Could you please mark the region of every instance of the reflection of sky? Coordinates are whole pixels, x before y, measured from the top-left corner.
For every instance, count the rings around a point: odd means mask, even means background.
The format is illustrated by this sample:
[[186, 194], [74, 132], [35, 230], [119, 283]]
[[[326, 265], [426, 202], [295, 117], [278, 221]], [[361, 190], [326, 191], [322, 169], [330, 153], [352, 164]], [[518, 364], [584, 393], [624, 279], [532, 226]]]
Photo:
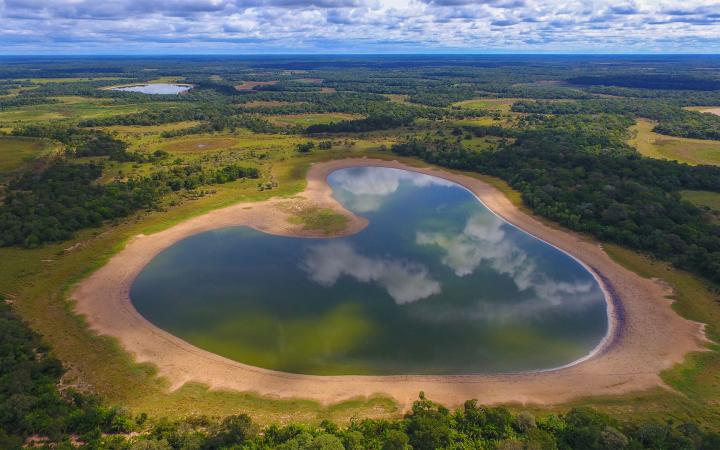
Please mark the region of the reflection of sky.
[[[508, 299], [480, 298], [461, 307], [446, 310], [436, 318], [504, 320], [525, 319], [541, 312], [560, 308], [579, 309], [602, 300], [601, 292], [591, 275], [575, 264], [570, 264], [571, 270], [550, 270], [547, 259], [538, 258], [549, 246], [528, 245], [523, 239], [519, 239], [520, 232], [499, 219], [477, 202], [474, 208], [465, 215], [464, 227], [457, 231], [423, 227], [422, 222], [415, 234], [412, 251], [421, 251], [423, 256], [399, 253], [376, 256], [362, 250], [362, 240], [344, 239], [311, 245], [301, 266], [312, 281], [324, 286], [333, 286], [341, 277], [348, 277], [358, 282], [375, 284], [384, 288], [396, 303], [401, 305], [441, 295], [443, 284], [473, 276], [480, 272], [493, 274], [510, 278], [517, 292], [508, 294]], [[347, 207], [357, 212], [377, 211], [403, 185], [421, 188], [434, 185], [460, 187], [446, 180], [422, 174], [394, 169], [366, 168], [354, 168], [334, 172], [329, 178], [336, 197]], [[430, 270], [434, 262], [424, 249], [438, 249], [441, 264]], [[398, 239], [391, 233], [386, 233], [382, 239]], [[480, 286], [475, 295], [487, 297]], [[417, 224], [411, 221], [406, 226], [412, 230]], [[448, 273], [438, 267], [449, 269]]]
[[135, 92], [147, 94], [158, 94], [162, 95], [177, 94], [188, 90], [192, 87], [184, 85], [169, 84], [163, 83], [154, 83], [150, 84], [133, 86], [112, 88], [112, 90], [131, 92]]
[[434, 185], [439, 186], [456, 186], [452, 183], [440, 178], [414, 172], [388, 168], [369, 170], [365, 168], [352, 168], [337, 171], [331, 174], [330, 179], [334, 193], [338, 200], [349, 208], [357, 212], [369, 212], [378, 210], [382, 205], [384, 199], [397, 191], [403, 181], [414, 186], [421, 187]]
[[534, 295], [532, 300], [515, 303], [495, 304], [490, 308], [485, 303], [478, 302], [476, 311], [462, 311], [462, 313], [476, 318], [508, 319], [518, 316], [530, 316], [543, 310], [561, 306], [576, 308], [598, 300], [598, 292], [592, 288], [596, 285], [589, 275], [582, 281], [561, 281], [548, 276], [538, 265], [530, 254], [519, 246], [504, 229], [510, 227], [494, 215], [476, 213], [469, 218], [462, 232], [457, 234], [438, 232], [429, 232], [417, 231], [416, 244], [437, 246], [443, 251], [442, 263], [452, 269], [457, 277], [471, 276], [480, 266], [490, 268], [495, 272], [510, 277], [519, 292], [532, 291]]
[[429, 276], [427, 268], [422, 264], [384, 257], [368, 257], [361, 254], [349, 243], [344, 241], [333, 241], [316, 245], [311, 247], [302, 265], [313, 281], [325, 286], [333, 286], [341, 276], [346, 275], [360, 282], [375, 283], [384, 287], [397, 304], [404, 304], [419, 300], [440, 292], [440, 284]]

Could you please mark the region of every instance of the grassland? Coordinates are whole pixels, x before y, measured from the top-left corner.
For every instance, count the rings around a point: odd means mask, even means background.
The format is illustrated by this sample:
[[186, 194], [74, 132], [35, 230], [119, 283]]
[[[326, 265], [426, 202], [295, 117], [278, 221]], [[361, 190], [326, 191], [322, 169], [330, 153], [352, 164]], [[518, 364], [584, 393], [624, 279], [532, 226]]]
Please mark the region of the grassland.
[[524, 99], [514, 98], [484, 98], [480, 99], [475, 99], [457, 102], [452, 105], [461, 109], [480, 110], [495, 110], [504, 113], [509, 113], [513, 103]]
[[707, 211], [709, 220], [714, 222], [720, 224], [720, 194], [714, 192], [702, 191], [685, 190], [681, 192], [682, 198]]
[[346, 216], [339, 214], [328, 208], [306, 207], [295, 213], [295, 215], [290, 219], [291, 223], [300, 224], [305, 230], [319, 231], [324, 234], [328, 235], [339, 232], [345, 229], [348, 219]]
[[118, 80], [122, 77], [109, 77], [105, 76], [103, 77], [70, 77], [48, 78], [31, 78], [19, 80], [30, 82], [36, 84], [61, 83], [73, 83], [77, 82], [98, 81], [109, 81]]
[[463, 146], [469, 150], [478, 151], [484, 151], [489, 150], [495, 148], [497, 143], [499, 139], [492, 137], [472, 137], [471, 139], [463, 140]]
[[24, 167], [30, 164], [38, 158], [49, 154], [59, 149], [56, 145], [49, 141], [40, 139], [17, 137], [6, 137], [0, 136], [0, 180], [9, 173]]
[[655, 125], [652, 121], [644, 119], [638, 119], [636, 123], [631, 129], [632, 136], [627, 143], [636, 148], [640, 153], [646, 156], [661, 159], [667, 159], [694, 165], [703, 164], [720, 164], [720, 141], [705, 140], [673, 137], [659, 134], [652, 131]]
[[277, 81], [243, 81], [243, 82], [235, 86], [235, 89], [239, 91], [247, 91], [252, 89], [257, 86], [261, 86], [272, 85], [277, 83]]
[[280, 126], [300, 126], [305, 127], [317, 124], [324, 124], [346, 120], [353, 120], [363, 117], [355, 114], [331, 113], [314, 113], [312, 114], [301, 114], [277, 115], [269, 116], [268, 119], [270, 122]]
[[495, 125], [502, 126], [507, 124], [507, 119], [503, 119], [491, 117], [474, 117], [476, 118], [471, 118], [456, 120], [452, 121], [452, 124], [458, 126], [490, 126]]
[[150, 106], [115, 102], [110, 100], [90, 99], [79, 97], [58, 97], [60, 103], [34, 105], [20, 108], [11, 108], [0, 112], [0, 124], [13, 124], [34, 123], [50, 121], [71, 121], [134, 113], [149, 109], [150, 107], [159, 109], [177, 106], [170, 103], [154, 103]]

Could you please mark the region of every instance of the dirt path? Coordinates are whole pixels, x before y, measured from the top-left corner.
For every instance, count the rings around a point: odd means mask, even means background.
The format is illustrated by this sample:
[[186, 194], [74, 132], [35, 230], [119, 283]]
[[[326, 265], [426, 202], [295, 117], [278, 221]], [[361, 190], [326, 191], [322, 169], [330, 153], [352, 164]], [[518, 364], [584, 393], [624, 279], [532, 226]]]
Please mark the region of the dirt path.
[[[438, 170], [413, 168], [398, 162], [372, 159], [345, 159], [312, 165], [309, 171], [307, 189], [295, 199], [275, 199], [263, 202], [238, 204], [191, 219], [156, 234], [136, 237], [104, 266], [76, 286], [70, 296], [77, 301], [77, 312], [86, 316], [91, 328], [99, 333], [115, 337], [138, 361], [154, 363], [175, 389], [190, 381], [204, 383], [215, 389], [250, 391], [282, 398], [305, 398], [327, 403], [380, 393], [392, 396], [403, 406], [408, 406], [422, 389], [433, 400], [454, 406], [474, 397], [482, 403], [514, 402], [547, 404], [564, 402], [581, 396], [619, 394], [663, 385], [658, 373], [681, 361], [686, 353], [702, 349], [705, 341], [702, 325], [681, 318], [670, 307], [669, 290], [659, 282], [642, 278], [613, 262], [600, 246], [586, 241], [576, 234], [549, 227], [519, 210], [497, 189], [479, 180]], [[351, 218], [343, 235], [359, 232], [368, 222], [355, 216], [335, 201], [326, 182], [328, 174], [337, 169], [361, 165], [401, 168], [445, 178], [467, 187], [491, 210], [509, 222], [567, 252], [591, 269], [604, 286], [609, 302], [611, 332], [605, 342], [591, 357], [572, 366], [548, 371], [519, 374], [450, 376], [313, 376], [289, 374], [245, 365], [205, 351], [155, 327], [136, 312], [128, 298], [130, 286], [143, 267], [161, 251], [187, 236], [211, 229], [236, 225], [246, 225], [268, 233], [293, 236], [313, 236], [298, 226], [288, 223], [287, 203], [304, 202], [330, 208]]]

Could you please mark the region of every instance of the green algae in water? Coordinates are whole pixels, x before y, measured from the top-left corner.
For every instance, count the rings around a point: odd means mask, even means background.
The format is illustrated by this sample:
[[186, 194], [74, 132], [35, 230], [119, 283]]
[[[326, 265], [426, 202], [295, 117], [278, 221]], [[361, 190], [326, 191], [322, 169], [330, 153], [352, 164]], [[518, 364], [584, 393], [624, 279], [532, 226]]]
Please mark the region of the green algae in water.
[[140, 314], [159, 327], [199, 347], [247, 364], [283, 371], [308, 374], [465, 374], [511, 372], [547, 369], [568, 364], [588, 354], [603, 340], [608, 328], [607, 308], [603, 294], [594, 277], [572, 257], [499, 219], [464, 188], [439, 178], [396, 169], [366, 167], [335, 170], [328, 179], [335, 197], [350, 210], [369, 219], [369, 227], [354, 236], [332, 239], [312, 239], [271, 236], [242, 226], [205, 232], [188, 238], [163, 251], [145, 267], [131, 287], [131, 299]]

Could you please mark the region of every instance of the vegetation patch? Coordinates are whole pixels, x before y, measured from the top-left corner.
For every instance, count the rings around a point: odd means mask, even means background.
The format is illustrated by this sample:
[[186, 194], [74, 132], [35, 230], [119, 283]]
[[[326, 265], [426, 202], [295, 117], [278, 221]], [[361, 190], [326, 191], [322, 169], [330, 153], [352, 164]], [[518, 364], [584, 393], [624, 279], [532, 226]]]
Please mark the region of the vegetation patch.
[[294, 211], [292, 217], [288, 220], [294, 224], [302, 225], [304, 230], [317, 231], [327, 235], [332, 235], [341, 232], [346, 228], [348, 220], [347, 216], [338, 213], [328, 208], [322, 208], [310, 206], [301, 207], [299, 211]]
[[147, 107], [142, 105], [107, 102], [98, 102], [93, 99], [89, 101], [40, 105], [35, 105], [21, 108], [9, 109], [0, 112], [0, 123], [35, 123], [48, 121], [96, 119], [125, 114], [136, 113], [148, 109]]
[[49, 140], [34, 138], [0, 136], [0, 179], [9, 172], [14, 171], [28, 165], [41, 156], [48, 155], [58, 147]]
[[652, 158], [667, 159], [694, 165], [705, 164], [720, 165], [720, 141], [667, 136], [652, 131], [656, 125], [653, 121], [645, 119], [638, 119], [636, 124], [631, 128], [632, 138], [627, 142], [644, 155]]
[[269, 81], [245, 81], [235, 86], [235, 89], [239, 91], [249, 91], [253, 89], [258, 86], [267, 86], [276, 84], [279, 81], [275, 80]]
[[172, 153], [182, 154], [189, 153], [201, 153], [234, 147], [238, 143], [235, 139], [228, 137], [221, 137], [208, 136], [204, 137], [175, 139], [166, 143], [161, 146], [162, 149]]
[[355, 114], [323, 113], [312, 114], [294, 114], [269, 116], [268, 118], [270, 122], [280, 126], [298, 126], [305, 127], [318, 124], [327, 124], [347, 120], [353, 120], [362, 118], [363, 116]]
[[522, 100], [518, 98], [483, 98], [479, 99], [467, 100], [453, 103], [452, 106], [462, 109], [479, 110], [496, 110], [505, 113], [509, 113], [513, 104], [517, 101]]

